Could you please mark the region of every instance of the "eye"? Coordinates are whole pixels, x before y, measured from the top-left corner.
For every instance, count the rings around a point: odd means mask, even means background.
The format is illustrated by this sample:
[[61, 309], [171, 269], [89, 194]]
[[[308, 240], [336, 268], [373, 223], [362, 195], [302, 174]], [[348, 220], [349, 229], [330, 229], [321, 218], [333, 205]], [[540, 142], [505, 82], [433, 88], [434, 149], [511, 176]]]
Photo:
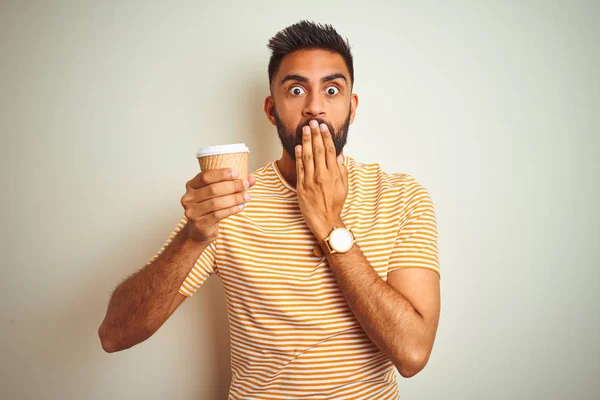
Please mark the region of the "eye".
[[330, 96], [334, 96], [339, 93], [339, 89], [335, 86], [331, 86], [326, 89], [326, 93]]
[[293, 95], [294, 96], [299, 96], [305, 93], [304, 89], [302, 87], [298, 86], [294, 86], [289, 89], [289, 93]]

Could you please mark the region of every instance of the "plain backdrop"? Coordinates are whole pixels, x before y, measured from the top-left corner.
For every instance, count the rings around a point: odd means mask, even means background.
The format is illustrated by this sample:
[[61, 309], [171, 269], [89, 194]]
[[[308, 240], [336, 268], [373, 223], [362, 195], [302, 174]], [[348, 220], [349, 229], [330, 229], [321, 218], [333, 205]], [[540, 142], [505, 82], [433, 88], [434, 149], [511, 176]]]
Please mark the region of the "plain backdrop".
[[497, 2], [493, 1], [412, 2], [316, 1], [291, 2], [262, 0], [257, 2], [107, 1], [1, 1], [0, 6], [1, 257], [0, 316], [0, 399], [226, 399], [230, 380], [227, 313], [220, 281], [215, 276], [149, 340], [122, 353], [105, 354], [96, 335], [114, 287], [153, 257], [183, 214], [180, 202], [187, 181], [198, 173], [195, 149], [207, 145], [244, 142], [249, 146], [251, 171], [281, 156], [279, 140], [262, 111], [267, 85], [268, 38], [301, 18], [332, 24], [353, 46], [359, 104], [355, 123], [351, 126], [346, 153], [363, 162], [379, 162], [387, 172], [409, 172], [429, 190], [436, 206], [442, 276], [442, 315], [432, 355], [426, 369], [411, 379], [398, 378], [402, 399], [600, 399], [599, 193], [600, 103], [600, 7], [598, 2], [556, 1]]

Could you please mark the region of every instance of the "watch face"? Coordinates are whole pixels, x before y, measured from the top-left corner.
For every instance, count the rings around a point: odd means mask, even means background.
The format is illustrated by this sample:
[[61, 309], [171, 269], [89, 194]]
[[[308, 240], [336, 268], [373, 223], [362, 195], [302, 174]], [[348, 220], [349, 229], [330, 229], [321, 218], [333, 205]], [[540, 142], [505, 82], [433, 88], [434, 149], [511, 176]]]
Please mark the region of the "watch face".
[[329, 243], [333, 249], [339, 252], [346, 252], [352, 247], [353, 243], [353, 238], [351, 233], [348, 230], [341, 228], [333, 230], [330, 236]]

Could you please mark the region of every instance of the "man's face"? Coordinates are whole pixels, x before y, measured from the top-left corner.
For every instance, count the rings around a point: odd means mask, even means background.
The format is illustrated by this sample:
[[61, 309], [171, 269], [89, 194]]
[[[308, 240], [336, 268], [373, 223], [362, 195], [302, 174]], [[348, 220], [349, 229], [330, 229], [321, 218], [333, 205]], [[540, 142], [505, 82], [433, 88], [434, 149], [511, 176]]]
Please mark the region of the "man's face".
[[328, 126], [336, 148], [336, 156], [341, 153], [346, 143], [349, 125], [353, 122], [357, 99], [356, 95], [352, 94], [349, 72], [343, 59], [339, 54], [321, 50], [301, 50], [284, 56], [277, 73], [273, 78], [271, 88], [272, 96], [268, 97], [265, 104], [265, 110], [270, 120], [277, 128], [278, 134], [284, 149], [291, 159], [295, 160], [295, 146], [302, 144], [302, 127], [308, 124], [313, 119]]

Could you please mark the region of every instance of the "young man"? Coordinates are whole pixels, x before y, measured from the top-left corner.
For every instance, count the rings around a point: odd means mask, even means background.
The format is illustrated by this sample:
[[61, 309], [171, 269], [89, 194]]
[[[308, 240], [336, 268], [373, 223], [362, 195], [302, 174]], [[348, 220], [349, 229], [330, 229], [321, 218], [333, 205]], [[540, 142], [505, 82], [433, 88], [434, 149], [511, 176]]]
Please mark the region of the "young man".
[[331, 26], [302, 21], [279, 32], [269, 43], [272, 54], [268, 69], [271, 95], [266, 98], [264, 108], [268, 119], [276, 126], [283, 148], [282, 156], [243, 180], [232, 170], [215, 170], [201, 173], [188, 182], [181, 201], [186, 213], [162, 248], [145, 267], [115, 289], [99, 333], [104, 349], [109, 352], [124, 350], [150, 337], [186, 298], [192, 295], [211, 274], [218, 274], [225, 288], [230, 325], [232, 378], [229, 399], [399, 399], [395, 369], [408, 378], [423, 370], [432, 350], [440, 312], [439, 273], [436, 220], [432, 201], [427, 191], [409, 175], [384, 173], [377, 164], [364, 164], [342, 154], [350, 124], [354, 121], [359, 97], [352, 93], [354, 74], [350, 47]]

